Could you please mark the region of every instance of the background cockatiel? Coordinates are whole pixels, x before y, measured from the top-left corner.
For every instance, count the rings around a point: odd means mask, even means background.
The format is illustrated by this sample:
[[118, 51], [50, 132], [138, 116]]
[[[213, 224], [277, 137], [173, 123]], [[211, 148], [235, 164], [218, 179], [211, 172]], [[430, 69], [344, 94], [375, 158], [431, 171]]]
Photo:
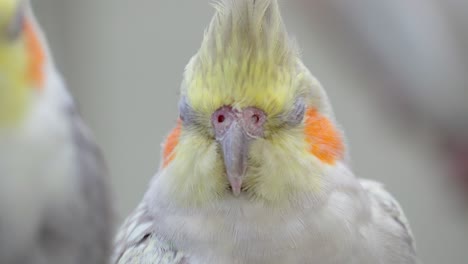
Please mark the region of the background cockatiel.
[[180, 120], [163, 145], [163, 158], [160, 170], [151, 182], [149, 190], [134, 213], [128, 217], [117, 237], [114, 263], [163, 263], [167, 264], [236, 263], [278, 263], [363, 264], [418, 263], [410, 228], [398, 203], [376, 182], [356, 179], [347, 165], [345, 143], [324, 90], [300, 60], [297, 48], [287, 35], [276, 0], [226, 0], [215, 4], [216, 13], [206, 33], [201, 48], [187, 66], [181, 91]]
[[49, 53], [45, 40], [33, 16], [28, 2], [16, 0], [0, 0], [0, 264], [81, 264], [106, 263], [110, 254], [110, 246], [112, 239], [112, 210], [106, 184], [106, 171], [102, 158], [88, 130], [82, 122]]

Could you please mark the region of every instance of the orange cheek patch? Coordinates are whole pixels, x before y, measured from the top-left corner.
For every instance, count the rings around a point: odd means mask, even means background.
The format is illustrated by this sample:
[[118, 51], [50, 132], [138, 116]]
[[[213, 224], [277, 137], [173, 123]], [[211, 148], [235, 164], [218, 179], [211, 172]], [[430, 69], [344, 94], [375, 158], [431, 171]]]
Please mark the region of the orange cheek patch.
[[29, 62], [28, 63], [28, 78], [33, 84], [36, 89], [41, 89], [44, 83], [44, 72], [45, 54], [42, 45], [33, 25], [31, 21], [27, 19], [25, 19], [24, 25], [25, 39]]
[[310, 146], [309, 151], [322, 161], [328, 164], [334, 164], [338, 160], [342, 158], [344, 154], [344, 144], [340, 134], [334, 125], [329, 119], [322, 115], [315, 109], [309, 108], [306, 113], [306, 120], [305, 129], [306, 139]]
[[177, 126], [171, 132], [167, 138], [163, 146], [163, 167], [167, 167], [170, 163], [175, 157], [174, 149], [175, 149], [179, 142], [179, 140], [181, 132], [182, 125], [180, 120], [179, 119]]

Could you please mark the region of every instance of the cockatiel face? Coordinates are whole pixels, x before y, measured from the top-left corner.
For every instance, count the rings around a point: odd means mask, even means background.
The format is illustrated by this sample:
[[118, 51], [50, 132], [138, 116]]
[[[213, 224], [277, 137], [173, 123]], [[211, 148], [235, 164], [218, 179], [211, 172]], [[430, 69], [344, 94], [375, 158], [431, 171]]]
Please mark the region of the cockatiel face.
[[40, 90], [43, 85], [43, 70], [45, 55], [39, 38], [34, 27], [34, 23], [27, 18], [25, 5], [28, 3], [12, 0], [0, 0], [0, 128], [13, 125], [21, 121], [28, 107], [32, 95]]
[[259, 1], [224, 1], [216, 6], [217, 12], [206, 34], [201, 48], [187, 66], [182, 89], [180, 105], [180, 121], [177, 128], [171, 133], [164, 146], [163, 172], [170, 176], [165, 177], [178, 199], [186, 204], [204, 204], [229, 196], [242, 194], [249, 198], [271, 203], [286, 201], [297, 193], [319, 190], [322, 180], [322, 172], [343, 158], [344, 146], [341, 135], [335, 125], [328, 101], [322, 88], [300, 61], [297, 50], [286, 33], [276, 1], [263, 0]]

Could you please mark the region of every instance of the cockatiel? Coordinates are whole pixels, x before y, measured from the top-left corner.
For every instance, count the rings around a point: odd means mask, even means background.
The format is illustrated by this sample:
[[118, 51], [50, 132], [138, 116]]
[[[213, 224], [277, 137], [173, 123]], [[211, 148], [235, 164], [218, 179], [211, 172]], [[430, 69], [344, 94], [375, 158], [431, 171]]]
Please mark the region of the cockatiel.
[[92, 139], [90, 133], [80, 118], [61, 78], [55, 67], [44, 38], [33, 16], [29, 2], [16, 0], [0, 0], [0, 264], [103, 264], [109, 261], [112, 239], [112, 210], [106, 184], [106, 170], [100, 153]]
[[201, 48], [188, 64], [181, 89], [180, 120], [163, 145], [163, 158], [161, 168], [151, 182], [149, 189], [137, 209], [128, 217], [116, 239], [114, 263], [207, 264], [261, 263], [366, 264], [412, 264], [417, 262], [413, 240], [409, 226], [399, 205], [379, 183], [356, 179], [345, 161], [346, 153], [344, 138], [336, 122], [325, 92], [301, 61], [297, 49], [285, 30], [276, 0], [225, 0], [215, 4], [216, 13], [205, 35]]

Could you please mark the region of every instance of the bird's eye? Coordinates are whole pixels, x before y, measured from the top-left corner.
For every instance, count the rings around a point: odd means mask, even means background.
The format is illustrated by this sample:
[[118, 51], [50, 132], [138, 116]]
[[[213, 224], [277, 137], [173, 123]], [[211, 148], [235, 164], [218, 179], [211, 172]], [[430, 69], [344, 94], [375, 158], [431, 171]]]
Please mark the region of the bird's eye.
[[186, 97], [182, 97], [179, 103], [179, 117], [182, 122], [187, 125], [189, 124], [193, 124], [196, 120], [196, 116], [194, 111], [189, 104]]
[[303, 120], [305, 115], [306, 109], [306, 105], [303, 99], [299, 98], [295, 102], [293, 110], [290, 112], [285, 116], [286, 120], [285, 119], [286, 124], [290, 125], [291, 126], [296, 126], [300, 124]]
[[21, 34], [22, 33], [25, 21], [24, 8], [23, 4], [21, 4], [17, 9], [14, 15], [8, 25], [7, 30], [7, 36], [9, 40], [14, 41], [18, 39]]

